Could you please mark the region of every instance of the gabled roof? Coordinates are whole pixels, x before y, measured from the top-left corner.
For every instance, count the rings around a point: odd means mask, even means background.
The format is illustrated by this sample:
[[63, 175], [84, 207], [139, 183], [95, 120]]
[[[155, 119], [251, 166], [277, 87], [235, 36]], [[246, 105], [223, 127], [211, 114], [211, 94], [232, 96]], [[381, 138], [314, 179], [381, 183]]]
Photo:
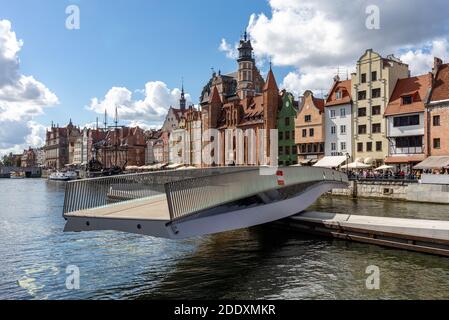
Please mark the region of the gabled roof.
[[[432, 79], [432, 75], [429, 73], [424, 75], [402, 79], [399, 79], [397, 82], [389, 103], [385, 111], [385, 116], [388, 116], [402, 114], [407, 114], [419, 112], [424, 112], [425, 108], [425, 104], [431, 88]], [[413, 104], [404, 105], [402, 99], [407, 96], [413, 96]]]
[[[352, 99], [351, 94], [351, 87], [352, 81], [350, 80], [347, 80], [343, 81], [335, 81], [333, 86], [330, 91], [328, 97], [325, 102], [325, 107], [327, 107], [351, 103]], [[341, 99], [337, 99], [337, 92], [341, 91], [342, 95]]]
[[439, 68], [436, 76], [431, 96], [430, 100], [431, 102], [435, 102], [449, 99], [449, 64], [442, 64]]

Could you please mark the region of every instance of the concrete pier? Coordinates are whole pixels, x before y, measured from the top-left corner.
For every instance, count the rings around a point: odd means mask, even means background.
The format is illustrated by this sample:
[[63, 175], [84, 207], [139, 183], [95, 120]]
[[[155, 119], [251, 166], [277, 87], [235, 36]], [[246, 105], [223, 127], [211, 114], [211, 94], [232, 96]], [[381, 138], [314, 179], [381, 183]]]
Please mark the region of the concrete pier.
[[390, 218], [382, 217], [360, 216], [345, 214], [337, 214], [318, 212], [305, 212], [275, 223], [279, 227], [297, 230], [307, 233], [326, 236], [351, 241], [378, 245], [382, 246], [444, 256], [449, 256], [449, 221]]

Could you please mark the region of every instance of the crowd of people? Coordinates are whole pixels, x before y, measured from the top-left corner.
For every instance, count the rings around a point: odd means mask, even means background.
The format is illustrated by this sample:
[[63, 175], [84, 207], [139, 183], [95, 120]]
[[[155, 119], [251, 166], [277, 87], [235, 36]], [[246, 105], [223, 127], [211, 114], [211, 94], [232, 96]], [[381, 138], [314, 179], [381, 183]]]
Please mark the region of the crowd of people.
[[348, 175], [350, 179], [361, 180], [361, 179], [366, 180], [372, 179], [373, 180], [420, 180], [421, 176], [421, 172], [418, 170], [407, 171], [401, 170], [387, 170], [377, 171], [370, 169], [364, 169], [362, 170], [358, 170], [348, 171]]

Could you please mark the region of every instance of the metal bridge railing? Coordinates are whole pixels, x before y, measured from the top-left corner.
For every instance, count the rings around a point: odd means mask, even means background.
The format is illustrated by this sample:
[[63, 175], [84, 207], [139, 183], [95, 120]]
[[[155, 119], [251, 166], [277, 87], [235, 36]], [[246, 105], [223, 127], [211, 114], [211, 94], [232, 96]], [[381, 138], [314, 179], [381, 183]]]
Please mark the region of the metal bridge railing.
[[209, 209], [238, 200], [246, 198], [275, 189], [311, 182], [332, 181], [332, 182], [349, 183], [346, 174], [328, 169], [307, 167], [287, 167], [279, 170], [282, 175], [261, 175], [259, 170], [255, 169], [239, 172], [233, 172], [216, 176], [211, 176], [201, 177], [174, 182], [169, 182], [165, 186], [171, 221], [174, 221], [188, 217], [204, 210]]
[[248, 168], [236, 167], [231, 168], [222, 168], [202, 169], [171, 171], [165, 171], [107, 177], [81, 180], [68, 182], [66, 186], [63, 213], [67, 213], [103, 207], [108, 205], [146, 198], [165, 193], [164, 185], [167, 183], [198, 177], [220, 174], [224, 172], [232, 172], [244, 170], [248, 170]]

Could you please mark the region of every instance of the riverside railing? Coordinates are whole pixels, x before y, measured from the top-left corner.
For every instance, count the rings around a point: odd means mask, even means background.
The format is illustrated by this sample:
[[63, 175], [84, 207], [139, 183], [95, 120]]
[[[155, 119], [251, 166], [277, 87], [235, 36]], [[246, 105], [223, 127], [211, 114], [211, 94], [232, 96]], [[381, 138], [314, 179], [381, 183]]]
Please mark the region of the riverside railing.
[[170, 214], [171, 221], [187, 218], [200, 212], [209, 209], [269, 191], [296, 185], [313, 182], [326, 182], [349, 183], [346, 174], [328, 169], [308, 167], [286, 167], [278, 170], [277, 175], [261, 175], [258, 169], [223, 174], [216, 176], [208, 176], [182, 180], [165, 184], [167, 198]]
[[63, 213], [67, 213], [91, 209], [99, 208], [116, 203], [120, 203], [130, 201], [151, 197], [165, 193], [165, 184], [171, 182], [179, 181], [192, 178], [220, 174], [226, 172], [232, 172], [244, 170], [248, 170], [248, 168], [236, 167], [222, 168], [202, 169], [171, 171], [165, 171], [135, 174], [80, 180], [68, 182], [66, 186]]

